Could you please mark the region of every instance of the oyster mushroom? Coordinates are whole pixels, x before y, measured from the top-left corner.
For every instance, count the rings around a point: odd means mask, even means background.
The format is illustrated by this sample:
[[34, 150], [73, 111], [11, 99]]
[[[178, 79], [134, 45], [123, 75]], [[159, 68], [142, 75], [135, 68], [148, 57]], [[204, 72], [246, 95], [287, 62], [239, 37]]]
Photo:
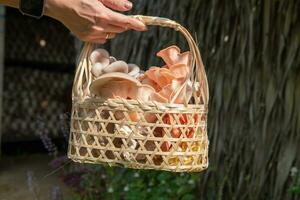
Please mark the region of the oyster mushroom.
[[139, 75], [140, 69], [136, 64], [128, 64], [128, 70], [129, 68], [128, 72], [129, 70], [128, 74], [134, 77], [137, 77]]
[[136, 79], [127, 74], [119, 72], [111, 72], [113, 73], [104, 74], [99, 77], [91, 83], [90, 88], [90, 90], [93, 94], [101, 96], [105, 98], [112, 98], [116, 96], [118, 96], [124, 98], [131, 97], [135, 95], [134, 92], [135, 92], [133, 88], [142, 84]]
[[103, 72], [103, 70], [106, 66], [110, 64], [110, 62], [109, 55], [107, 51], [103, 49], [97, 49], [93, 51], [90, 56], [90, 60], [92, 64], [92, 66], [91, 70], [92, 74], [96, 77], [100, 76]]
[[100, 76], [103, 72], [101, 71], [105, 68], [104, 67], [101, 63], [98, 62], [93, 65], [91, 70], [92, 74], [96, 77]]
[[141, 101], [146, 101], [146, 102], [150, 100], [151, 100], [153, 94], [156, 93], [155, 89], [149, 85], [143, 84], [139, 86], [138, 85], [136, 92], [134, 93], [137, 95], [133, 98]]
[[117, 61], [117, 59], [115, 57], [111, 56], [109, 56], [109, 58], [110, 64]]
[[120, 72], [124, 73], [128, 73], [128, 66], [126, 62], [119, 60], [121, 61], [116, 61], [110, 64], [103, 69], [103, 72], [106, 73]]
[[107, 65], [109, 64], [109, 53], [104, 49], [95, 49], [95, 51], [94, 49], [90, 55], [90, 60], [92, 64], [94, 64], [98, 62], [99, 62], [106, 66]]
[[183, 64], [188, 65], [191, 56], [189, 51], [183, 52], [185, 53], [180, 53], [180, 49], [176, 45], [172, 45], [172, 46], [166, 48], [162, 50], [157, 53], [157, 56], [162, 58], [167, 65], [169, 67], [175, 64]]

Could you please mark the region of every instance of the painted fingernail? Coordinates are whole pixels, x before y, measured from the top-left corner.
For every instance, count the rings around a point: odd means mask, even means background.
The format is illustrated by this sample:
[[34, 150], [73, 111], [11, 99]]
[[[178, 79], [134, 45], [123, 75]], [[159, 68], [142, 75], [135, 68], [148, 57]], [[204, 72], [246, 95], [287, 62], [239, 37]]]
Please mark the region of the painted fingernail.
[[131, 9], [132, 7], [132, 3], [128, 1], [125, 3], [125, 8], [127, 9]]

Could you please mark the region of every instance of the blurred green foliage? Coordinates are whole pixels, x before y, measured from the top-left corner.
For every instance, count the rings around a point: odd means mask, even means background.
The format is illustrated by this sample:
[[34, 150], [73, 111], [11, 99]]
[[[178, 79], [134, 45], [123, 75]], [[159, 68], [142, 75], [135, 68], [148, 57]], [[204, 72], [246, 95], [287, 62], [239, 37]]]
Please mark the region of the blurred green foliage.
[[288, 190], [288, 191], [290, 194], [297, 195], [299, 198], [300, 196], [300, 176], [297, 168], [296, 167], [292, 167], [291, 172], [290, 170], [291, 184]]
[[85, 172], [81, 176], [79, 188], [73, 185], [74, 190], [75, 188], [74, 194], [66, 198], [66, 200], [72, 199], [89, 200], [99, 199], [118, 200], [124, 199], [125, 200], [140, 200], [144, 199], [151, 200], [196, 200], [196, 187], [200, 177], [196, 174], [163, 172], [148, 170], [135, 170], [120, 168], [113, 168], [97, 166], [89, 166]]
[[300, 194], [300, 183], [299, 185], [295, 185], [290, 187], [289, 190], [290, 193], [295, 194]]

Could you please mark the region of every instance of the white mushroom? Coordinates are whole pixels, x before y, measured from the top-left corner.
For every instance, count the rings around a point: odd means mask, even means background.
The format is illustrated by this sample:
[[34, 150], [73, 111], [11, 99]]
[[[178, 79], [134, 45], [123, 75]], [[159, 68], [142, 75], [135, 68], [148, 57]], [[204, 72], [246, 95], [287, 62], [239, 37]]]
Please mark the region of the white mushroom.
[[109, 58], [110, 64], [117, 61], [117, 59], [115, 57], [111, 56]]
[[[103, 93], [107, 93], [107, 88], [103, 87], [109, 83], [120, 80], [122, 80], [134, 85], [140, 86], [141, 84], [138, 80], [132, 77], [127, 74], [118, 72], [111, 72], [113, 73], [104, 74], [100, 76], [91, 83], [90, 88], [89, 88], [92, 93], [96, 95], [102, 96], [109, 95]], [[117, 89], [115, 88], [109, 88], [110, 92], [113, 92], [114, 89]], [[122, 87], [118, 87], [118, 89], [122, 89]], [[127, 87], [125, 84], [123, 87]], [[126, 91], [122, 91], [126, 93], [128, 92]]]
[[126, 62], [119, 60], [121, 61], [117, 61], [110, 64], [103, 69], [103, 73], [107, 73], [116, 72], [128, 73], [128, 66]]
[[128, 72], [129, 70], [128, 74], [131, 76], [136, 77], [139, 75], [140, 69], [136, 64], [128, 64], [128, 70], [129, 68]]
[[90, 55], [90, 59], [92, 64], [95, 64], [96, 62], [100, 62], [104, 59], [102, 58], [108, 59], [108, 65], [109, 63], [109, 53], [104, 49], [95, 49], [95, 51], [94, 49]]
[[95, 63], [92, 67], [91, 71], [92, 73], [95, 77], [99, 77], [102, 73], [103, 68], [104, 70], [104, 65], [103, 67], [102, 63], [96, 62], [98, 63]]
[[140, 70], [139, 73], [137, 73], [134, 77], [137, 79], [139, 79], [143, 77], [145, 72], [142, 70]]

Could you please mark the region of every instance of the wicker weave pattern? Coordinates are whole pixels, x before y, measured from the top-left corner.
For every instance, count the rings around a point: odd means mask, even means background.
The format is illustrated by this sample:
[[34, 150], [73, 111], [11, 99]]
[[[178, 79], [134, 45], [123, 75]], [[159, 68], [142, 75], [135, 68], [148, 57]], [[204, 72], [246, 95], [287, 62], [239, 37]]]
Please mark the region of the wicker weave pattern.
[[142, 169], [152, 169], [165, 170], [177, 172], [188, 171], [202, 171], [208, 167], [208, 155], [207, 120], [208, 86], [206, 77], [200, 54], [196, 44], [186, 29], [175, 22], [167, 19], [154, 17], [142, 16], [133, 16], [138, 18], [148, 25], [157, 25], [172, 28], [183, 33], [187, 40], [193, 57], [191, 68], [192, 73], [190, 78], [193, 82], [194, 87], [193, 98], [194, 104], [181, 105], [177, 104], [166, 104], [154, 102], [141, 102], [136, 100], [114, 99], [105, 100], [94, 96], [89, 92], [89, 86], [93, 79], [90, 70], [91, 66], [88, 57], [92, 49], [92, 44], [86, 44], [82, 52], [81, 61], [77, 70], [74, 82], [73, 91], [73, 101], [69, 147], [68, 155], [73, 161], [84, 163], [90, 163], [107, 164], [111, 166], [118, 165], [131, 168]]

